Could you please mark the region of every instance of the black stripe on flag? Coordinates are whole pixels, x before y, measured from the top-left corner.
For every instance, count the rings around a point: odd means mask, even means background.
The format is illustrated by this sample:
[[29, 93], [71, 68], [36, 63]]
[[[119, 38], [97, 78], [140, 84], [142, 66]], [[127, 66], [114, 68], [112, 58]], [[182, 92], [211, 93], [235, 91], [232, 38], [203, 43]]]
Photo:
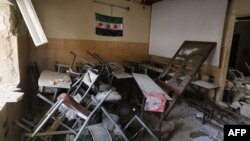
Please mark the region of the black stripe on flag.
[[97, 35], [110, 36], [123, 36], [123, 30], [113, 30], [100, 28], [96, 27], [96, 33]]

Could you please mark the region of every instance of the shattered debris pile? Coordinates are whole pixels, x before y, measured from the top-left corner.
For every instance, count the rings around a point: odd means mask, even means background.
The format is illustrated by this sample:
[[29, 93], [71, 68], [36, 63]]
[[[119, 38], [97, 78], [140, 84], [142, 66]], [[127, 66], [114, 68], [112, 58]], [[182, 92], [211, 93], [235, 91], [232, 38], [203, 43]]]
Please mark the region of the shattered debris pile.
[[225, 90], [229, 91], [228, 92], [228, 94], [226, 98], [228, 103], [227, 106], [227, 107], [232, 109], [234, 111], [238, 112], [243, 116], [250, 118], [250, 77], [245, 77], [242, 72], [239, 71], [234, 69], [229, 69]]

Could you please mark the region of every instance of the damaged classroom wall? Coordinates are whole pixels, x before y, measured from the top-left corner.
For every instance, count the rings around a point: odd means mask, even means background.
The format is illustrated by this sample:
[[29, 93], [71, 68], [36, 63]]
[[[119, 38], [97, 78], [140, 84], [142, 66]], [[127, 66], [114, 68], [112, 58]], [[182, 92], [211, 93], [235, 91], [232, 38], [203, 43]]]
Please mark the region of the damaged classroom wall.
[[[35, 47], [32, 41], [30, 41], [30, 52], [32, 61], [37, 61], [40, 68], [43, 69], [53, 69], [53, 65], [57, 60], [61, 63], [71, 64], [72, 57], [69, 53], [70, 50], [80, 54], [84, 59], [93, 61], [91, 57], [85, 52], [89, 50], [97, 53], [104, 58], [110, 61], [120, 61], [124, 60], [139, 61], [148, 59], [148, 45], [150, 21], [150, 16], [151, 8], [146, 6], [146, 8], [139, 4], [134, 4], [133, 2], [123, 1], [119, 2], [110, 0], [107, 2], [115, 4], [120, 4], [124, 6], [130, 6], [130, 11], [113, 7], [112, 14], [114, 16], [120, 16], [124, 17], [124, 37], [104, 37], [95, 35], [95, 20], [94, 13], [96, 12], [109, 15], [111, 14], [111, 10], [110, 6], [102, 5], [94, 3], [91, 1], [83, 1], [77, 0], [73, 2], [65, 0], [61, 1], [55, 0], [51, 1], [47, 0], [34, 0], [33, 3], [46, 34], [49, 40], [49, 43], [41, 47]], [[250, 5], [250, 1], [246, 0], [233, 0], [229, 2], [229, 6], [226, 17], [220, 57], [220, 67], [216, 67], [206, 66], [202, 68], [203, 79], [207, 80], [209, 75], [214, 76], [215, 80], [215, 83], [220, 85], [217, 96], [217, 100], [221, 100], [223, 96], [227, 71], [233, 32], [235, 21], [235, 17], [250, 14], [249, 5]], [[153, 55], [151, 59], [157, 62], [162, 62], [166, 64], [168, 61]]]
[[227, 18], [225, 22], [224, 33], [223, 37], [221, 54], [219, 72], [218, 70], [218, 75], [219, 77], [217, 78], [220, 86], [220, 88], [218, 92], [219, 94], [217, 98], [217, 99], [221, 100], [223, 97], [224, 90], [225, 86], [227, 73], [228, 69], [229, 57], [230, 57], [231, 45], [234, 31], [234, 27], [236, 22], [236, 17], [250, 15], [250, 8], [249, 10], [250, 5], [250, 1], [248, 0], [232, 0], [231, 2], [230, 0], [230, 5], [228, 9]]
[[[202, 74], [202, 79], [207, 80], [209, 75], [213, 76], [214, 78], [215, 83], [219, 85], [220, 86], [218, 91], [217, 92], [217, 100], [221, 100], [223, 97], [224, 92], [225, 84], [228, 68], [229, 59], [230, 55], [232, 39], [234, 30], [234, 26], [236, 21], [236, 17], [250, 15], [250, 8], [249, 10], [250, 5], [250, 1], [248, 0], [231, 0], [229, 2], [225, 23], [223, 37], [222, 41], [220, 63], [219, 67], [208, 66], [204, 65], [201, 69], [200, 73]], [[151, 56], [151, 60], [158, 63], [163, 64], [168, 64], [169, 60], [169, 59], [164, 58], [156, 56]]]
[[[70, 64], [72, 60], [72, 55], [68, 52], [73, 51], [79, 54], [83, 58], [89, 61], [93, 61], [93, 58], [87, 54], [87, 50], [95, 52], [108, 61], [124, 61], [122, 60], [139, 61], [146, 60], [148, 56], [148, 46], [149, 38], [150, 18], [151, 8], [132, 1], [116, 0], [107, 0], [102, 2], [113, 4], [116, 4], [124, 7], [129, 6], [130, 10], [129, 11], [119, 8], [95, 3], [91, 0], [76, 0], [72, 1], [68, 0], [32, 0], [33, 4], [35, 8], [40, 21], [48, 38], [49, 43], [41, 47], [35, 47], [32, 41], [30, 42], [31, 48], [32, 61], [37, 61], [40, 68], [43, 69], [52, 69], [55, 62]], [[121, 37], [107, 37], [96, 35], [95, 30], [96, 23], [95, 18], [95, 13], [123, 17], [123, 31], [124, 35]]]
[[0, 85], [4, 85], [8, 84], [16, 86], [20, 88], [25, 94], [24, 98], [20, 101], [16, 103], [12, 103], [2, 104], [3, 107], [0, 107], [0, 141], [15, 141], [20, 140], [21, 137], [20, 130], [17, 126], [12, 123], [21, 117], [25, 113], [25, 109], [27, 109], [27, 104], [23, 104], [27, 102], [27, 96], [29, 92], [27, 74], [27, 67], [29, 62], [28, 45], [29, 45], [26, 26], [25, 26], [20, 14], [18, 14], [18, 10], [16, 6], [7, 1], [0, 1], [0, 38], [1, 42], [0, 61], [1, 66], [0, 73]]
[[15, 34], [15, 21], [13, 7], [9, 5], [0, 3], [0, 43], [1, 47], [0, 58], [0, 62], [2, 66], [7, 66], [0, 69], [0, 84], [6, 84], [17, 85], [19, 82], [19, 72], [17, 47], [17, 36], [13, 35]]

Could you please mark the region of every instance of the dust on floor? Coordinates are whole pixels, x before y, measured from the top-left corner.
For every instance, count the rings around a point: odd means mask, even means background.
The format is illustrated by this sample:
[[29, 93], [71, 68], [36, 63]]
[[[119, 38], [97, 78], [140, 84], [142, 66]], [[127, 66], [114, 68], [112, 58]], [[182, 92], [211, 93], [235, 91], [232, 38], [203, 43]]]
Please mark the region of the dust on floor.
[[[223, 129], [214, 125], [208, 122], [206, 124], [202, 124], [202, 120], [199, 118], [197, 118], [197, 114], [201, 114], [200, 112], [183, 101], [179, 101], [174, 108], [167, 120], [163, 125], [163, 129], [167, 131], [162, 135], [167, 136], [162, 139], [164, 141], [214, 141], [219, 141], [223, 140]], [[151, 124], [156, 124], [157, 121], [153, 118], [152, 114], [148, 114], [144, 116], [148, 122], [151, 118]]]

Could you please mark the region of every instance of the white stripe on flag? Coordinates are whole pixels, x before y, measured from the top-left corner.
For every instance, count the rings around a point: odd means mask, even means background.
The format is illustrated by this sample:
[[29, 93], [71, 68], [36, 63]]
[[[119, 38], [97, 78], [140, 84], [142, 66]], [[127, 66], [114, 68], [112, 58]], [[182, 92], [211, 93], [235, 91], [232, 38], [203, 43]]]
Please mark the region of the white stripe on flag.
[[115, 23], [111, 23], [99, 21], [96, 21], [96, 27], [104, 29], [117, 30], [122, 30], [123, 28], [123, 24]]

